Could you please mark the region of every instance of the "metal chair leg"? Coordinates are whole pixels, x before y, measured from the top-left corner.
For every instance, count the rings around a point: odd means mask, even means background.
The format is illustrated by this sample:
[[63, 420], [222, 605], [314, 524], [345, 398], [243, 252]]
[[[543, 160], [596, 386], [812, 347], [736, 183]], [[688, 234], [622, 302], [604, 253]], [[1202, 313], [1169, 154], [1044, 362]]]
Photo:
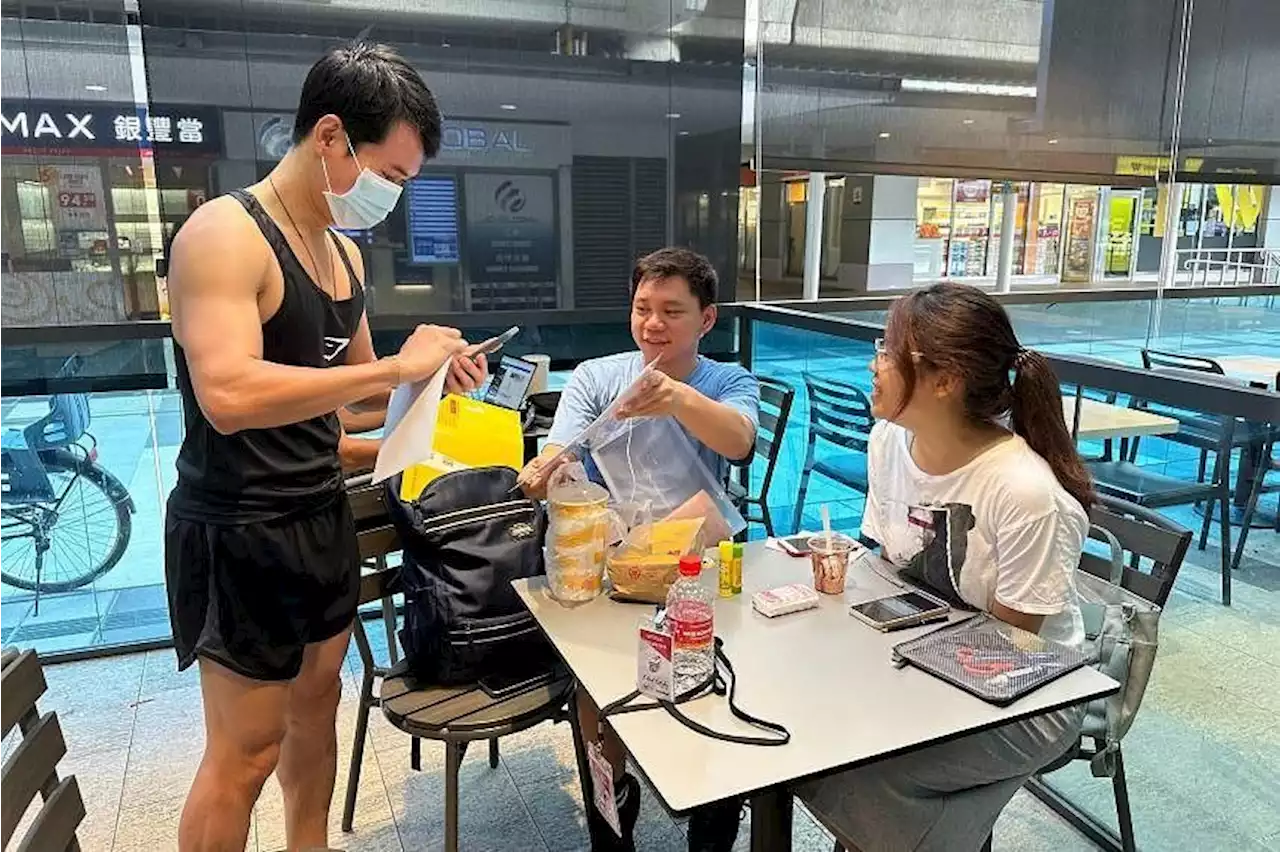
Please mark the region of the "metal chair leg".
[[1225, 477], [1220, 485], [1221, 529], [1221, 545], [1222, 596], [1224, 605], [1231, 606], [1231, 560], [1232, 559], [1230, 538], [1230, 494]]
[[1124, 852], [1135, 852], [1136, 846], [1129, 799], [1122, 755], [1118, 746], [1115, 755], [1115, 773], [1113, 777], [1113, 786], [1122, 846]]
[[[1265, 464], [1269, 456], [1270, 448], [1263, 456], [1263, 466], [1258, 467], [1256, 477], [1250, 490], [1250, 496], [1243, 516], [1240, 535], [1236, 545], [1231, 564], [1231, 570], [1237, 570], [1242, 559], [1246, 542], [1262, 491], [1267, 470]], [[1280, 513], [1278, 513], [1277, 521], [1280, 521]]]
[[792, 528], [793, 534], [801, 532], [803, 521], [803, 512], [807, 489], [812, 473], [812, 467], [807, 463], [802, 472], [799, 484], [797, 495]]
[[410, 760], [411, 768], [415, 771], [421, 771], [421, 740], [417, 737], [411, 737], [411, 749]]
[[453, 741], [446, 741], [445, 838], [445, 852], [458, 852], [459, 777], [461, 758], [460, 744]]
[[384, 627], [387, 635], [389, 661], [391, 666], [395, 666], [399, 661], [398, 645], [396, 635], [397, 617], [393, 598], [387, 597], [381, 601]]
[[[1220, 491], [1226, 487], [1229, 476], [1229, 461], [1227, 465], [1228, 470], [1223, 471], [1222, 452], [1215, 457], [1212, 482], [1219, 487]], [[1198, 546], [1201, 551], [1206, 548], [1208, 534], [1213, 518], [1213, 500], [1207, 501]]]
[[1199, 455], [1199, 460], [1197, 478], [1197, 482], [1204, 482], [1207, 465], [1208, 450], [1201, 449]]
[[499, 747], [499, 741], [496, 737], [489, 741], [489, 764], [491, 769], [496, 769], [499, 765], [500, 758]]
[[[366, 739], [370, 711], [374, 703], [373, 692], [374, 673], [367, 665], [364, 670], [351, 758], [349, 768], [341, 828], [345, 832], [352, 832], [355, 806], [361, 772], [363, 755]], [[356, 628], [358, 644], [363, 640], [367, 645], [362, 628], [357, 622]]]
[[772, 538], [776, 535], [772, 519], [770, 510], [768, 506], [767, 501], [762, 498], [760, 503], [762, 518], [762, 523], [768, 537]]

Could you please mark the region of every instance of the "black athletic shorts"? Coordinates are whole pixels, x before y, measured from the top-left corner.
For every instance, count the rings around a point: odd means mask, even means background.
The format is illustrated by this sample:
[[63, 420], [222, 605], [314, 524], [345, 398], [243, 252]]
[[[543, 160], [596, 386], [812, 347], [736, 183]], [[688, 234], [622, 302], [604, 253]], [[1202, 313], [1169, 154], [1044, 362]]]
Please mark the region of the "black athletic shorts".
[[167, 515], [165, 526], [165, 566], [171, 625], [180, 671], [201, 655], [247, 677], [270, 681], [289, 680], [299, 674], [305, 645], [333, 637], [351, 625], [356, 612], [360, 582], [359, 549], [354, 521], [345, 492], [340, 492], [313, 511], [267, 521], [237, 525], [203, 523]]

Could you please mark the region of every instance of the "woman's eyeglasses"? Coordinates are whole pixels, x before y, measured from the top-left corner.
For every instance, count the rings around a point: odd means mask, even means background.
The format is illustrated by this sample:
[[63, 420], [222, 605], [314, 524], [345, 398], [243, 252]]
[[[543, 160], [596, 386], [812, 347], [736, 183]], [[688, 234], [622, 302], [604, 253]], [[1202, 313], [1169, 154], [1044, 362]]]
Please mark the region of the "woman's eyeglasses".
[[[877, 358], [889, 355], [887, 348], [886, 342], [884, 338], [876, 338], [874, 341], [874, 351]], [[909, 353], [913, 359], [923, 359], [922, 353], [918, 351], [912, 351]]]

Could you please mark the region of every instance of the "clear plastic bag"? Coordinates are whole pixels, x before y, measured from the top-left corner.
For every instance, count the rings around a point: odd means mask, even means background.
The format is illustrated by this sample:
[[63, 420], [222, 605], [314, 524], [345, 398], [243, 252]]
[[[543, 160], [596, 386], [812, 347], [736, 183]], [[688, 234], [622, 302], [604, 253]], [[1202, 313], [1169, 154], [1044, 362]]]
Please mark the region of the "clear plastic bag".
[[700, 518], [704, 520], [703, 533], [706, 541], [713, 542], [729, 538], [746, 528], [746, 523], [731, 501], [723, 486], [702, 461], [693, 443], [672, 417], [619, 419], [597, 435], [590, 448], [590, 454], [616, 505], [646, 506], [651, 517], [671, 520]]

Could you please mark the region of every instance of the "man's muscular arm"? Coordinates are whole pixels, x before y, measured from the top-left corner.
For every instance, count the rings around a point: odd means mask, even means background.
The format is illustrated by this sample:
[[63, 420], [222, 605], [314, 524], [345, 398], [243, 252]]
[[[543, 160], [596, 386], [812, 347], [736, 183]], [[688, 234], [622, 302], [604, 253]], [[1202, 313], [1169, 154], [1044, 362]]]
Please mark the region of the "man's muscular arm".
[[399, 381], [420, 379], [435, 369], [465, 344], [455, 332], [419, 327], [397, 357], [322, 369], [277, 364], [263, 360], [258, 294], [270, 268], [271, 256], [252, 222], [229, 197], [204, 205], [186, 224], [174, 242], [169, 283], [174, 337], [185, 353], [195, 393], [201, 409], [214, 428], [225, 435], [245, 429], [277, 427], [330, 413], [350, 402], [384, 393]]

